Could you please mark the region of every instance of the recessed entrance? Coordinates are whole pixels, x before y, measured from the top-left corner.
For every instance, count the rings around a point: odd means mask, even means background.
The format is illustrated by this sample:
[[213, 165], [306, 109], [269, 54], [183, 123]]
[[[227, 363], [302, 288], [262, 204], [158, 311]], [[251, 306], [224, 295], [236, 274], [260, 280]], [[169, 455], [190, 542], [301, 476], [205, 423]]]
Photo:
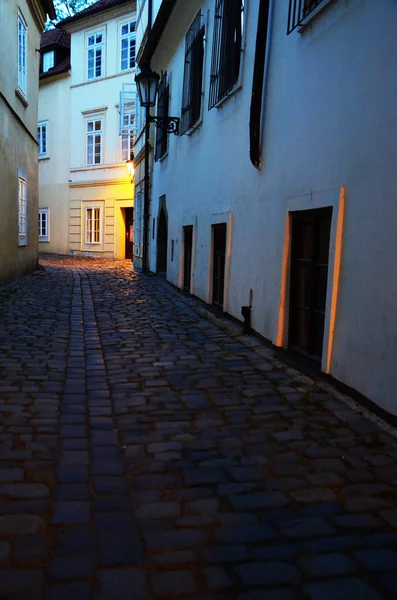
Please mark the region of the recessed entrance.
[[161, 207], [160, 210], [157, 225], [157, 260], [156, 271], [159, 273], [166, 273], [167, 267], [167, 253], [168, 233], [167, 216], [164, 207]]
[[193, 226], [183, 226], [184, 244], [184, 261], [183, 284], [183, 290], [189, 293], [191, 292], [192, 258], [193, 236]]
[[125, 226], [126, 230], [125, 245], [125, 258], [133, 259], [134, 230], [134, 208], [125, 208]]
[[332, 208], [323, 208], [323, 209], [292, 212], [291, 243], [290, 310], [289, 329], [289, 347], [294, 348], [311, 357], [318, 359], [322, 357], [327, 289], [327, 285]]
[[225, 276], [226, 243], [226, 236], [227, 230], [226, 223], [212, 225], [213, 243], [213, 258], [212, 303], [223, 308], [224, 298]]

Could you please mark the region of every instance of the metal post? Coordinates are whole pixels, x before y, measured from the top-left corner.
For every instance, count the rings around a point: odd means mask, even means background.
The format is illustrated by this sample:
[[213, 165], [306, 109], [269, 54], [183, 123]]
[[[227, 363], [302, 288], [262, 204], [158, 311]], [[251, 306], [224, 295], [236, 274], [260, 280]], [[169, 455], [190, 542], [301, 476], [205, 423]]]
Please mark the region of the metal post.
[[144, 185], [144, 195], [143, 236], [143, 252], [142, 271], [145, 273], [149, 271], [148, 248], [149, 209], [150, 204], [149, 195], [149, 187], [150, 183], [149, 168], [149, 149], [150, 127], [150, 118], [149, 109], [147, 106], [145, 109], [145, 162]]

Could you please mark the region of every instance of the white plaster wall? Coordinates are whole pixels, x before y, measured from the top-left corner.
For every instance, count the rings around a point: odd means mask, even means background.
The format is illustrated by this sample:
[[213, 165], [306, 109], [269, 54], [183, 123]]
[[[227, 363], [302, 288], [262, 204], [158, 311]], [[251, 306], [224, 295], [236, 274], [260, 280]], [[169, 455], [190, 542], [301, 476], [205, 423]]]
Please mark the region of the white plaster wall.
[[[179, 256], [170, 261], [170, 241], [174, 238], [176, 253], [180, 246], [183, 218], [197, 214], [197, 239], [195, 263], [194, 293], [207, 301], [211, 219], [215, 213], [233, 213], [233, 228], [228, 311], [239, 319], [242, 305], [248, 303], [249, 289], [253, 290], [253, 327], [275, 343], [279, 326], [280, 295], [286, 223], [291, 197], [303, 197], [300, 208], [315, 207], [314, 197], [346, 186], [346, 206], [343, 232], [340, 282], [330, 371], [333, 376], [364, 394], [390, 412], [397, 414], [397, 402], [395, 398], [397, 343], [397, 276], [396, 195], [397, 125], [395, 103], [397, 87], [395, 28], [397, 5], [393, 0], [381, 0], [375, 8], [372, 0], [337, 0], [315, 18], [305, 32], [286, 35], [288, 0], [277, 1], [273, 10], [269, 70], [263, 130], [263, 167], [259, 173], [249, 162], [249, 118], [257, 11], [257, 3], [248, 1], [247, 36], [242, 89], [216, 109], [207, 110], [214, 1], [178, 3], [152, 62], [153, 70], [167, 69], [171, 77], [171, 96], [170, 115], [179, 116], [181, 106], [185, 33], [200, 7], [210, 12], [205, 70], [203, 124], [190, 136], [170, 137], [168, 157], [154, 165], [152, 215], [157, 218], [158, 198], [166, 193], [169, 225], [168, 279], [178, 284]], [[151, 268], [155, 270], [155, 244], [151, 244]]]
[[39, 106], [38, 121], [48, 121], [48, 158], [39, 159], [39, 207], [50, 209], [50, 237], [49, 242], [39, 242], [39, 252], [67, 253], [69, 248], [69, 167], [70, 145], [70, 76], [66, 74], [51, 81], [45, 80], [41, 82], [39, 93]]
[[[123, 83], [134, 82], [135, 69], [120, 72], [120, 26], [122, 22], [135, 19], [135, 12], [130, 12], [76, 32], [72, 32], [71, 43], [71, 62], [72, 66], [71, 87], [71, 146], [70, 161], [71, 169], [85, 168], [86, 118], [104, 117], [104, 156], [103, 165], [121, 166], [121, 145], [119, 133], [119, 96]], [[105, 32], [105, 68], [103, 77], [93, 80], [87, 81], [86, 37], [89, 33], [100, 30]], [[93, 179], [114, 177], [114, 172], [103, 172], [97, 167], [90, 169]], [[83, 114], [87, 111], [94, 111], [102, 108], [101, 113]], [[115, 175], [120, 176], [119, 172]]]

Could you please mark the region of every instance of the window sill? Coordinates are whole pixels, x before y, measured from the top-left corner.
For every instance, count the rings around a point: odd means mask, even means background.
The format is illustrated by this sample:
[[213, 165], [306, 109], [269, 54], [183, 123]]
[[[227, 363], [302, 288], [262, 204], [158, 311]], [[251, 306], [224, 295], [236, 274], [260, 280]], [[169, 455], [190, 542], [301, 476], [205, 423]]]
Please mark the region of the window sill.
[[190, 136], [194, 134], [202, 125], [203, 123], [203, 119], [201, 116], [194, 124], [181, 135], [181, 137], [184, 135]]
[[27, 238], [25, 237], [21, 237], [19, 238], [18, 239], [18, 247], [23, 247], [27, 246]]
[[314, 21], [320, 13], [326, 9], [333, 1], [334, 0], [326, 0], [326, 1], [322, 3], [307, 16], [302, 24], [297, 27], [297, 30], [299, 34], [304, 34], [307, 30], [309, 25], [311, 25], [312, 21]]
[[48, 239], [43, 239], [39, 238], [39, 243], [48, 243], [51, 241]]
[[122, 70], [124, 69], [120, 69], [119, 74], [124, 75], [122, 74], [129, 73], [136, 71], [136, 65], [135, 63], [134, 67], [129, 68]]
[[93, 83], [99, 81], [103, 79], [106, 79], [106, 77], [105, 75], [101, 75], [101, 76], [91, 78], [86, 80], [85, 83]]
[[18, 86], [15, 90], [15, 93], [26, 109], [27, 105], [28, 107], [28, 102], [25, 94]]
[[164, 161], [168, 156], [168, 149], [162, 156], [156, 159], [155, 158], [155, 162], [159, 162], [160, 163]]
[[95, 246], [97, 247], [101, 245], [101, 243], [99, 242], [85, 242], [85, 245], [89, 246], [92, 247], [90, 246]]
[[212, 108], [216, 108], [217, 109], [221, 108], [224, 103], [229, 99], [237, 94], [242, 88], [242, 82], [239, 80], [234, 88], [226, 95], [215, 104]]
[[98, 165], [94, 165], [79, 167], [71, 167], [70, 170], [71, 173], [89, 171], [101, 170], [106, 169], [117, 169], [124, 168], [125, 170], [125, 164], [123, 164], [119, 162], [115, 163], [102, 163]]
[[48, 155], [39, 156], [41, 155], [38, 156], [39, 161], [48, 160], [50, 159], [50, 156]]

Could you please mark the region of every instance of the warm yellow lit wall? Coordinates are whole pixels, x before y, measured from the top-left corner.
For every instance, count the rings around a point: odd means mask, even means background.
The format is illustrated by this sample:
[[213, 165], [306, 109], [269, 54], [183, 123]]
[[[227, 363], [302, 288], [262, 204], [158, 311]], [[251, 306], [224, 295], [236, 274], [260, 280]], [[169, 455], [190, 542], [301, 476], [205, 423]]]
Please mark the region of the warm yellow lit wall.
[[[71, 253], [99, 255], [110, 258], [125, 258], [125, 224], [121, 208], [134, 207], [133, 195], [134, 195], [133, 185], [127, 180], [114, 185], [83, 186], [70, 188], [70, 249]], [[84, 226], [85, 211], [86, 207], [101, 207], [101, 238], [99, 244], [85, 244]]]

